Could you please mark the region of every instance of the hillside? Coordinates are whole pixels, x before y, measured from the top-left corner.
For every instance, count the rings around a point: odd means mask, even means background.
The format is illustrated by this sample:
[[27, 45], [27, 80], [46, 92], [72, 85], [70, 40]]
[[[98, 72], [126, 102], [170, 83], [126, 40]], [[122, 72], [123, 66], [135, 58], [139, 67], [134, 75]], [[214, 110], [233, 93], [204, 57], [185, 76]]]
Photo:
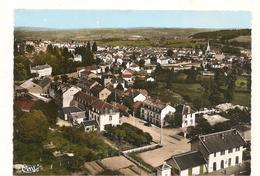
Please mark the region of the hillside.
[[17, 40], [40, 40], [38, 39], [47, 40], [55, 40], [59, 41], [74, 40], [104, 40], [108, 39], [119, 40], [129, 40], [164, 39], [173, 39], [178, 38], [180, 39], [187, 38], [192, 35], [201, 32], [212, 31], [212, 29], [192, 29], [170, 28], [145, 28], [113, 29], [85, 29], [63, 30], [54, 29], [40, 28], [36, 28], [20, 27], [14, 29], [14, 35]]
[[236, 30], [220, 30], [216, 31], [202, 32], [191, 35], [191, 38], [198, 39], [213, 39], [228, 40], [236, 38], [242, 36], [251, 36], [251, 29], [238, 29]]

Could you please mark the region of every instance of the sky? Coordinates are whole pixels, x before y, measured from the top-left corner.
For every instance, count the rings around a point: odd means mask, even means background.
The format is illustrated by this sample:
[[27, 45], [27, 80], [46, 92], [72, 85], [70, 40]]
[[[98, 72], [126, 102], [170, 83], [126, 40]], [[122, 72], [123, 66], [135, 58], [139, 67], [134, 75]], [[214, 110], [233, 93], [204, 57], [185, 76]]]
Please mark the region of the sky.
[[251, 16], [250, 12], [244, 11], [167, 11], [123, 10], [53, 10], [15, 10], [15, 27], [40, 27], [45, 28], [68, 29], [97, 28], [124, 28], [147, 27], [178, 28], [251, 28]]

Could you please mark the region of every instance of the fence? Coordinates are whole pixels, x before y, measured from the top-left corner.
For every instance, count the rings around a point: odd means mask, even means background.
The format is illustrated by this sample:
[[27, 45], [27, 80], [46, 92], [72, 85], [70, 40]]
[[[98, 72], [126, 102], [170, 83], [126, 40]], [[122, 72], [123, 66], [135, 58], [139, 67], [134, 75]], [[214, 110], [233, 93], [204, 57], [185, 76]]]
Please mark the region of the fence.
[[123, 154], [127, 154], [135, 152], [140, 152], [145, 150], [157, 148], [156, 147], [161, 145], [158, 144], [153, 144], [145, 146], [132, 149], [124, 151], [122, 151]]

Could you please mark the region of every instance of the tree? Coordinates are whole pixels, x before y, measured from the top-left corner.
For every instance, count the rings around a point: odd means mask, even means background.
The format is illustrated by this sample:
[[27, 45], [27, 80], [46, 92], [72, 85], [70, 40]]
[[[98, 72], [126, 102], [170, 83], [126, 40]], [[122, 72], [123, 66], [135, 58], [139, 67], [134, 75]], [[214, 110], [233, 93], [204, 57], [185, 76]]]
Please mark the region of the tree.
[[247, 88], [250, 92], [251, 90], [251, 77], [250, 75], [247, 79]]
[[59, 76], [54, 76], [54, 82], [57, 82], [59, 80]]
[[136, 59], [136, 55], [134, 51], [130, 57], [130, 59], [135, 61]]
[[225, 95], [225, 99], [227, 102], [231, 102], [233, 100], [234, 96], [235, 87], [231, 85], [230, 84], [225, 92], [224, 97]]
[[32, 110], [31, 112], [27, 113], [26, 113], [18, 120], [16, 126], [15, 124], [15, 129], [18, 134], [24, 141], [29, 142], [41, 142], [47, 138], [48, 129], [49, 125], [48, 121], [46, 117], [41, 111], [37, 110]]
[[88, 40], [86, 48], [88, 52], [89, 51], [91, 50], [90, 42]]
[[175, 115], [171, 115], [167, 114], [165, 117], [165, 121], [170, 124], [171, 127], [176, 127], [174, 128], [181, 127], [182, 121], [182, 114], [180, 113], [176, 113]]
[[144, 67], [145, 63], [145, 60], [144, 59], [140, 59], [139, 61], [139, 65], [140, 67]]
[[224, 102], [224, 98], [222, 93], [221, 93], [217, 84], [215, 83], [214, 82], [211, 86], [211, 91], [209, 96], [209, 100], [213, 106], [214, 105], [220, 104]]
[[28, 77], [25, 67], [22, 63], [15, 63], [14, 66], [14, 79], [19, 81], [27, 79]]
[[69, 79], [69, 77], [68, 76], [64, 74], [65, 75], [61, 75], [62, 84], [63, 83], [67, 83]]
[[123, 91], [124, 91], [124, 86], [123, 88], [122, 84], [117, 84], [116, 89]]
[[26, 45], [26, 52], [31, 53], [34, 51], [35, 51], [35, 50], [34, 46], [30, 45]]
[[92, 46], [92, 52], [94, 52], [94, 54], [97, 50], [97, 45], [95, 41], [94, 42]]
[[167, 54], [166, 52], [167, 56], [169, 56], [171, 57], [173, 54], [173, 53], [172, 49], [167, 50]]
[[133, 109], [133, 102], [132, 98], [128, 97], [125, 97], [123, 100], [123, 104], [129, 108], [129, 109]]
[[225, 83], [225, 76], [223, 71], [219, 69], [215, 71], [215, 73], [214, 80], [218, 87], [220, 87], [224, 85]]

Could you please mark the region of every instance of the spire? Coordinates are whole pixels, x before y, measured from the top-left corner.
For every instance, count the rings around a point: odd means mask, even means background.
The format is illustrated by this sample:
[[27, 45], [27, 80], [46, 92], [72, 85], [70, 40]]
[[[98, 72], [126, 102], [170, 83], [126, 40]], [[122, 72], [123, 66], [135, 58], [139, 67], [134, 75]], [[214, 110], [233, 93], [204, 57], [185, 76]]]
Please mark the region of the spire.
[[206, 51], [209, 52], [210, 50], [209, 40], [208, 39], [208, 43]]

